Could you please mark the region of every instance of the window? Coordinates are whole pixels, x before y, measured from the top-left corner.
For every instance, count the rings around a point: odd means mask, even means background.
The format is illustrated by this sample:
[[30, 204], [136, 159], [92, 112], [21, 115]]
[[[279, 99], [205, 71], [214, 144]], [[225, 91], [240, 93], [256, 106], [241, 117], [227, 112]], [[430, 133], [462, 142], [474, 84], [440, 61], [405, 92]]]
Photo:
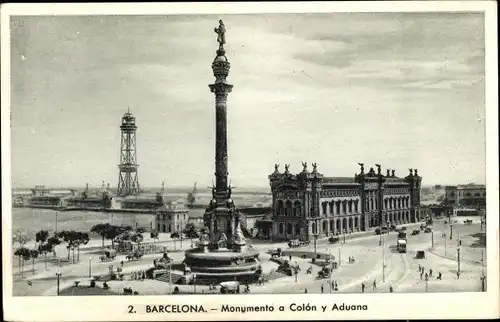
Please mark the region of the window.
[[287, 223], [287, 234], [292, 234], [292, 225], [291, 223]]
[[[171, 230], [171, 226], [169, 223], [168, 227], [168, 231], [170, 234]], [[165, 229], [165, 225], [163, 225], [164, 227], [164, 231]]]
[[324, 202], [322, 204], [322, 209], [323, 215], [325, 215], [326, 217], [327, 213], [327, 204], [328, 203]]
[[284, 226], [283, 228], [283, 223], [280, 223], [279, 226], [279, 233], [280, 235], [283, 234]]
[[344, 215], [347, 211], [347, 206], [345, 201], [343, 201], [342, 206], [342, 211]]

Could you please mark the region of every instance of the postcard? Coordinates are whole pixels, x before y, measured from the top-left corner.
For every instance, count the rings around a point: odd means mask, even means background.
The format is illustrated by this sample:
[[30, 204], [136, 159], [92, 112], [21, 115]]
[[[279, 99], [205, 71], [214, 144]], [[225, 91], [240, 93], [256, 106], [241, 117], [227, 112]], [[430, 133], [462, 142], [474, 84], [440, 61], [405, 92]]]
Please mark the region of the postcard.
[[495, 318], [499, 315], [498, 201], [497, 20], [494, 1], [324, 2], [101, 4], [9, 4], [1, 7], [2, 61], [2, 201], [4, 313], [8, 321], [133, 321], [335, 319]]

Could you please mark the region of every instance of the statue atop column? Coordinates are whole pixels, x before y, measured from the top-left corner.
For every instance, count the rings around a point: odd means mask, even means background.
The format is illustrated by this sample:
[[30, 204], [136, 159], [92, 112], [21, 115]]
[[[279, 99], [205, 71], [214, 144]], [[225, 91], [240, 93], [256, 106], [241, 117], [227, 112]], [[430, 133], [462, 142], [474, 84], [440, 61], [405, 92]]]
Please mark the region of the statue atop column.
[[360, 167], [360, 174], [364, 174], [364, 163], [358, 163], [358, 164]]
[[219, 42], [219, 50], [223, 50], [223, 46], [226, 42], [225, 33], [226, 31], [225, 26], [222, 20], [219, 20], [219, 27], [214, 28], [214, 32], [218, 34], [217, 39], [218, 44]]

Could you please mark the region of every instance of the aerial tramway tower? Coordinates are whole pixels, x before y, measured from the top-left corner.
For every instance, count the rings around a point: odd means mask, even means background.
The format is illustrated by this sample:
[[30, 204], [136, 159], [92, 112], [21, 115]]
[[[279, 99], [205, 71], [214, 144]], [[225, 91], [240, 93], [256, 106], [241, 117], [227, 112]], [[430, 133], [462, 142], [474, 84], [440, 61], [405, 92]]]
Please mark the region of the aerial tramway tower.
[[135, 117], [128, 111], [124, 115], [120, 126], [121, 132], [120, 165], [118, 165], [119, 169], [119, 177], [117, 195], [123, 197], [131, 195], [138, 195], [140, 191], [138, 176], [138, 168], [136, 150], [136, 131], [137, 127], [135, 121]]

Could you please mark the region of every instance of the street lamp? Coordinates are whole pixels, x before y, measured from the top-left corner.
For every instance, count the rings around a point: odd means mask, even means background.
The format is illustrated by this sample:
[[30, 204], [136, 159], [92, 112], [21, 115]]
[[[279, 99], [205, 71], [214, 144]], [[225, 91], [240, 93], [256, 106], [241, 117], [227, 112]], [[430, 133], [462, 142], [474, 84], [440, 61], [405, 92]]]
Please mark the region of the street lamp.
[[316, 259], [317, 246], [317, 242], [318, 234], [317, 232], [313, 234], [314, 242], [314, 251], [315, 257]]
[[443, 235], [444, 237], [444, 241], [445, 251], [445, 255], [446, 257], [447, 248], [446, 239], [447, 241], [446, 236], [447, 238], [446, 233], [444, 233]]
[[193, 284], [194, 294], [196, 294], [196, 276], [197, 278], [196, 274], [193, 274]]
[[450, 240], [452, 240], [453, 226], [453, 225], [450, 221]]
[[59, 297], [60, 291], [60, 278], [62, 275], [60, 272], [60, 262], [58, 257], [57, 262], [57, 270], [56, 274], [57, 280], [57, 294]]
[[382, 260], [383, 276], [383, 281], [385, 284], [385, 270], [386, 266], [385, 261], [385, 250], [384, 239], [382, 239]]
[[459, 275], [460, 273], [460, 246], [457, 246], [457, 261], [458, 259], [457, 266], [457, 271]]
[[93, 257], [89, 257], [89, 278], [91, 278], [92, 274], [91, 276], [92, 273], [91, 272], [92, 258]]
[[431, 231], [431, 248], [434, 248], [434, 238], [433, 233], [435, 232]]
[[296, 260], [295, 263], [295, 267], [294, 271], [295, 277], [295, 281], [297, 284], [298, 278], [298, 264]]

